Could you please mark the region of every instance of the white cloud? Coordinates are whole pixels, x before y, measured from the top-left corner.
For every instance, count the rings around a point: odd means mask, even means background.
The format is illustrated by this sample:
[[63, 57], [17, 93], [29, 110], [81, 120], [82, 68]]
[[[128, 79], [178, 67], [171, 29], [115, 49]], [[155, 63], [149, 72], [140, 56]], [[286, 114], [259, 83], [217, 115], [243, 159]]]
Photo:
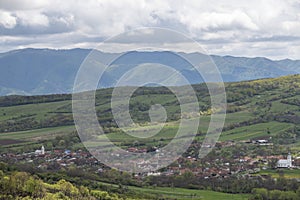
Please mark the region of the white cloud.
[[194, 13], [190, 14], [186, 13], [180, 15], [179, 19], [181, 23], [186, 24], [188, 28], [192, 31], [195, 30], [207, 32], [207, 31], [230, 30], [241, 29], [258, 30], [258, 26], [254, 23], [248, 15], [240, 10], [235, 10], [231, 12], [227, 11], [228, 12], [219, 12], [219, 13], [214, 11], [212, 12]]
[[16, 16], [19, 20], [21, 25], [24, 26], [48, 26], [49, 24], [49, 20], [47, 16], [46, 15], [39, 12], [33, 11], [18, 11], [17, 13], [16, 11]]
[[4, 27], [4, 28], [11, 29], [15, 27], [17, 22], [16, 21], [16, 17], [12, 16], [9, 12], [0, 12], [0, 25]]
[[[133, 0], [114, 1], [106, 0], [87, 0], [83, 1], [71, 0], [67, 1], [51, 0], [25, 0], [21, 1], [13, 0], [0, 0], [0, 36], [11, 36], [6, 41], [6, 48], [2, 47], [1, 51], [18, 47], [14, 45], [16, 40], [12, 40], [13, 36], [26, 38], [21, 46], [40, 46], [51, 47], [61, 43], [61, 48], [76, 46], [93, 47], [96, 38], [106, 38], [136, 28], [147, 26], [155, 26], [173, 29], [186, 34], [192, 37], [206, 47], [210, 53], [239, 55], [243, 54], [253, 56], [268, 56], [274, 58], [284, 57], [299, 58], [300, 28], [300, 2], [296, 0], [268, 0], [262, 1], [258, 0], [248, 1], [227, 0], [205, 1], [193, 0], [185, 1], [167, 0], [163, 1], [157, 0], [150, 1], [142, 0], [137, 1]], [[264, 45], [268, 45], [268, 50], [264, 49]]]

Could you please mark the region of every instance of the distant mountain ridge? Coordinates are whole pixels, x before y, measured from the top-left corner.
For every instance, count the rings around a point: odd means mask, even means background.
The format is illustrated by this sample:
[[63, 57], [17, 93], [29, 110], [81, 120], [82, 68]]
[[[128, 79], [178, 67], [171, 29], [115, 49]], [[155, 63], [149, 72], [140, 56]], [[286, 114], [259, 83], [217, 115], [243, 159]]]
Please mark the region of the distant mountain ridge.
[[[91, 49], [76, 49], [64, 50], [42, 49], [24, 49], [11, 51], [4, 53], [0, 53], [0, 96], [15, 94], [31, 95], [62, 93], [71, 93], [73, 84], [77, 71], [87, 55], [90, 53]], [[266, 78], [270, 78], [293, 74], [300, 74], [300, 60], [293, 60], [287, 59], [276, 61], [262, 57], [250, 58], [244, 57], [222, 56], [212, 55], [211, 57], [219, 69], [225, 82], [230, 82]], [[127, 53], [114, 61], [104, 77], [100, 82], [102, 87], [112, 87], [123, 73], [140, 64], [149, 63], [157, 63], [170, 66], [179, 71], [193, 84], [202, 82], [201, 76], [193, 71], [189, 63], [177, 56], [172, 52], [165, 51], [161, 52], [141, 52], [133, 51]], [[176, 53], [191, 58], [202, 55], [198, 53]], [[96, 52], [105, 57], [111, 57], [117, 55], [112, 53]]]

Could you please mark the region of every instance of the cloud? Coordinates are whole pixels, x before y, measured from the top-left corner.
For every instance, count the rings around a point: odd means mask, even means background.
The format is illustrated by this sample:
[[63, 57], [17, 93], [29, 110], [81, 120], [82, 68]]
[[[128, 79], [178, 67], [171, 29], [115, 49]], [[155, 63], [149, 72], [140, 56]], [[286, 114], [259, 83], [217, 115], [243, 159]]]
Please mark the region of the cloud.
[[51, 3], [51, 1], [45, 0], [21, 0], [23, 1], [17, 0], [1, 0], [0, 3], [0, 8], [4, 10], [14, 11], [19, 10], [30, 10], [43, 8], [49, 6]]
[[[93, 47], [95, 43], [120, 33], [141, 27], [160, 27], [174, 29], [187, 35], [198, 41], [211, 53], [238, 55], [243, 54], [251, 56], [268, 56], [274, 58], [287, 57], [300, 59], [299, 52], [300, 33], [300, 2], [296, 0], [267, 0], [263, 1], [255, 0], [249, 2], [232, 0], [216, 1], [193, 0], [185, 1], [167, 0], [163, 1], [157, 0], [150, 1], [142, 0], [137, 1], [131, 0], [116, 1], [104, 0], [89, 0], [83, 1], [71, 0], [67, 1], [51, 0], [25, 0], [21, 1], [13, 0], [0, 0], [0, 36], [5, 38], [5, 43], [0, 51], [17, 48], [21, 46], [42, 47], [40, 46], [62, 48], [79, 46], [88, 47]], [[161, 35], [162, 40], [166, 39], [167, 43], [172, 42], [184, 43]], [[272, 48], [265, 51], [264, 45]], [[134, 42], [134, 35], [129, 41]]]
[[248, 30], [258, 30], [258, 27], [246, 13], [241, 11], [242, 10], [235, 10], [232, 12], [214, 12], [216, 11], [210, 12], [196, 13], [190, 14], [186, 13], [182, 14], [179, 14], [179, 19], [181, 23], [186, 24], [189, 29], [189, 30], [193, 31], [194, 30], [199, 31], [210, 32], [214, 31], [231, 30], [250, 29]]
[[17, 18], [13, 16], [8, 12], [1, 12], [0, 15], [0, 25], [7, 29], [11, 29], [15, 27], [17, 23], [16, 19]]
[[49, 21], [48, 17], [44, 14], [39, 12], [27, 11], [18, 11], [20, 12], [16, 12], [16, 16], [19, 20], [21, 25], [26, 27], [27, 26], [31, 27], [40, 26], [45, 26], [45, 27], [49, 26]]

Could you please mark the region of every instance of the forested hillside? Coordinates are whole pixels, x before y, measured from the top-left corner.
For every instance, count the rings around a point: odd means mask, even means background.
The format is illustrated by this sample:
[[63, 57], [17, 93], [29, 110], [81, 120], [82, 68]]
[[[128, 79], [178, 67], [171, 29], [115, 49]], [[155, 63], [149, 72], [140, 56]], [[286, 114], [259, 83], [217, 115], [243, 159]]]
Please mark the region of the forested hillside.
[[[292, 143], [297, 142], [297, 137], [295, 137], [299, 130], [298, 123], [300, 119], [299, 112], [300, 86], [300, 76], [298, 75], [284, 77], [251, 81], [230, 83], [226, 83], [227, 99], [228, 103], [226, 121], [221, 138], [221, 140], [241, 140], [265, 136], [274, 136], [274, 142], [283, 143]], [[0, 137], [9, 137], [11, 132], [23, 131], [46, 128], [52, 128], [59, 129], [59, 127], [71, 126], [74, 124], [72, 114], [71, 95], [45, 95], [43, 96], [10, 96], [0, 97]], [[131, 98], [130, 107], [131, 115], [136, 122], [142, 124], [150, 120], [148, 113], [151, 105], [160, 104], [166, 108], [168, 115], [167, 122], [176, 122], [180, 116], [180, 109], [178, 101], [168, 88], [160, 87], [148, 88], [139, 88]], [[96, 98], [96, 109], [98, 116], [99, 122], [104, 126], [105, 132], [115, 134], [118, 130], [112, 116], [110, 105], [110, 101], [112, 89], [102, 89], [97, 91]], [[204, 123], [200, 124], [200, 132], [204, 133], [207, 127], [206, 121], [210, 119], [210, 113], [214, 112], [210, 107], [210, 98], [205, 84], [193, 85], [199, 100], [201, 118]], [[247, 127], [246, 131], [243, 127]]]

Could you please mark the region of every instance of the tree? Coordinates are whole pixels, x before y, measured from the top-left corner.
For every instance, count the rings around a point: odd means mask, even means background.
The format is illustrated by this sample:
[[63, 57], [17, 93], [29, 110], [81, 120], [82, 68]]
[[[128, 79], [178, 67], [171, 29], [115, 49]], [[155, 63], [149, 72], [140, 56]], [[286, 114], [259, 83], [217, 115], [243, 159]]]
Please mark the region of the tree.
[[46, 192], [46, 190], [42, 181], [40, 180], [35, 179], [32, 177], [30, 177], [25, 183], [25, 191], [30, 194], [30, 196], [34, 197], [35, 198], [43, 198], [45, 196]]
[[264, 188], [254, 188], [252, 192], [254, 195], [255, 193], [255, 197], [262, 197], [258, 199], [267, 200], [268, 200], [268, 190]]
[[73, 197], [74, 196], [78, 196], [79, 192], [80, 191], [69, 182], [63, 179], [59, 180], [61, 181], [58, 181], [57, 185], [58, 185], [60, 190], [67, 196]]
[[300, 186], [299, 186], [296, 192], [297, 195], [300, 200]]
[[271, 158], [268, 162], [268, 166], [273, 169], [275, 169], [277, 166], [278, 159], [276, 158]]
[[279, 200], [280, 195], [281, 197], [282, 191], [278, 190], [272, 190], [271, 192], [270, 190], [269, 197], [270, 199], [275, 200]]
[[292, 191], [284, 191], [286, 192], [282, 192], [279, 198], [279, 200], [298, 200], [297, 195], [297, 194]]

